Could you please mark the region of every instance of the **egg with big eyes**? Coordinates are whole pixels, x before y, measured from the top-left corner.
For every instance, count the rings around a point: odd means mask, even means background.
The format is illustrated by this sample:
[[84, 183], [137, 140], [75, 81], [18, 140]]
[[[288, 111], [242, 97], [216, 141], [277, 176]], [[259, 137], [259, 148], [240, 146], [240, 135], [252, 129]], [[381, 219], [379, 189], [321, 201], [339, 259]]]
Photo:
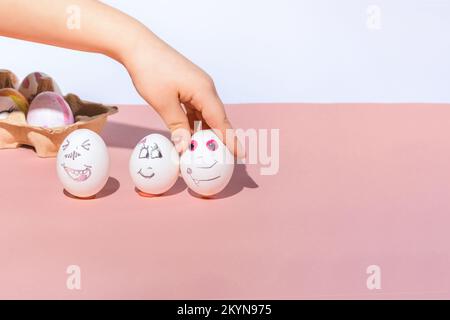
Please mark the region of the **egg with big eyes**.
[[80, 129], [69, 134], [63, 142], [57, 155], [57, 175], [65, 190], [72, 195], [79, 198], [89, 198], [94, 196], [100, 192], [104, 187], [109, 177], [110, 163], [110, 159], [107, 147], [102, 138], [96, 133], [87, 129]]
[[16, 111], [20, 111], [26, 114], [28, 110], [29, 106], [28, 102], [21, 93], [14, 89], [7, 88], [3, 89], [0, 89], [0, 119], [4, 119], [8, 118], [9, 113]]
[[50, 92], [43, 92], [33, 99], [28, 111], [27, 120], [28, 124], [35, 127], [54, 128], [63, 127], [74, 123], [74, 116], [69, 104], [65, 101], [63, 97], [56, 93]]
[[135, 148], [132, 153], [129, 164], [129, 169], [130, 175], [136, 187], [141, 194], [158, 195], [163, 194], [173, 187], [177, 180], [179, 175], [179, 155], [171, 141], [165, 137], [159, 134], [151, 134], [140, 141]]
[[210, 130], [199, 131], [193, 135], [189, 148], [180, 158], [180, 166], [182, 177], [191, 190], [200, 195], [207, 197], [215, 195], [221, 192], [227, 186], [231, 179], [234, 169], [234, 157], [228, 149], [211, 129]]
[[[51, 79], [47, 74], [40, 72], [34, 72], [25, 77], [20, 85], [19, 90], [28, 100], [30, 103], [37, 95], [39, 90], [39, 85], [43, 79]], [[60, 95], [63, 95], [57, 83], [52, 79], [52, 88], [50, 91], [54, 92]]]

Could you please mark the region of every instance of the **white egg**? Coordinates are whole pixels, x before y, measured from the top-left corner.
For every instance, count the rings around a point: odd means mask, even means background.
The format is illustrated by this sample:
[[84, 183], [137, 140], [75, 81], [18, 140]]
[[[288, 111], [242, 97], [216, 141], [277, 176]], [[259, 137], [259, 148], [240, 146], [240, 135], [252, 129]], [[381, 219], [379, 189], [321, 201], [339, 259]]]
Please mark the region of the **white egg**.
[[232, 176], [234, 169], [234, 157], [228, 149], [211, 129], [197, 132], [193, 135], [189, 149], [181, 156], [180, 163], [181, 174], [184, 180], [191, 190], [202, 196], [212, 196], [222, 191], [228, 184]]
[[159, 195], [168, 191], [177, 181], [179, 174], [179, 156], [174, 146], [170, 140], [159, 134], [150, 134], [139, 142], [132, 153], [129, 164], [129, 169], [131, 177], [138, 190], [144, 193], [152, 195]]
[[60, 148], [57, 157], [57, 172], [59, 179], [67, 192], [79, 198], [86, 198], [93, 197], [104, 188], [109, 177], [110, 161], [108, 150], [106, 145], [101, 137], [96, 133], [87, 129], [79, 129], [67, 136]]

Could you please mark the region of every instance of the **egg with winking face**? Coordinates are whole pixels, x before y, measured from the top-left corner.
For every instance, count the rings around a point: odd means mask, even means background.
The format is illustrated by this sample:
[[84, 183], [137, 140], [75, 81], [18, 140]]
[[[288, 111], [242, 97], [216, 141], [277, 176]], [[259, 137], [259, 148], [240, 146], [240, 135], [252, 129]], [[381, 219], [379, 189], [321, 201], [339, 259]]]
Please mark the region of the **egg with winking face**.
[[210, 130], [199, 131], [193, 135], [188, 150], [180, 157], [180, 168], [182, 176], [184, 180], [191, 190], [200, 195], [208, 197], [218, 194], [227, 186], [231, 179], [234, 169], [234, 157], [228, 149], [211, 129]]
[[72, 195], [79, 198], [86, 198], [93, 197], [103, 189], [109, 177], [110, 163], [110, 159], [107, 147], [102, 138], [96, 133], [87, 129], [80, 129], [69, 134], [63, 142], [57, 155], [57, 173], [60, 181], [64, 187], [64, 189]]
[[129, 164], [129, 169], [130, 175], [137, 189], [143, 194], [158, 195], [165, 193], [174, 186], [179, 176], [179, 156], [172, 142], [165, 137], [159, 134], [151, 134], [141, 140], [134, 149], [131, 156]]

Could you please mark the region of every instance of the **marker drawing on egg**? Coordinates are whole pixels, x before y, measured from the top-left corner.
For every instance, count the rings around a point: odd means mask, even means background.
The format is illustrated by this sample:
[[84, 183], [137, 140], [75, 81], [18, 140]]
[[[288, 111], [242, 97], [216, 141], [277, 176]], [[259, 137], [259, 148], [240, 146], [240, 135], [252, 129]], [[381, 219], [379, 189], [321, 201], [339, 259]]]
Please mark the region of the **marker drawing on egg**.
[[[163, 157], [158, 145], [155, 142], [152, 147], [151, 145], [151, 151], [149, 145], [146, 145], [146, 138], [139, 143], [142, 144], [139, 154], [139, 159], [158, 159], [156, 158], [162, 159]], [[145, 179], [151, 179], [155, 176], [155, 172], [154, 172], [152, 167], [149, 167], [145, 168], [140, 168], [138, 172], [136, 173]], [[147, 175], [144, 171], [148, 172]]]
[[[83, 182], [89, 179], [92, 173], [92, 166], [84, 164], [84, 169], [76, 169], [68, 167], [63, 163], [62, 165], [64, 169], [68, 175], [71, 179], [77, 182]], [[75, 150], [70, 153], [65, 154], [64, 156], [66, 159], [70, 159], [75, 160], [82, 155]], [[87, 151], [90, 151], [91, 144], [90, 143], [90, 139], [86, 139], [81, 145], [82, 148]], [[70, 142], [68, 139], [67, 142], [63, 147], [63, 151], [67, 149], [70, 144]]]
[[109, 164], [110, 166], [109, 156], [106, 145], [100, 136], [94, 132], [86, 129], [80, 129], [71, 133], [63, 142], [58, 153], [57, 160], [57, 170], [58, 176], [64, 187], [70, 194], [80, 198], [88, 198], [97, 194], [105, 185], [109, 177]]
[[62, 166], [69, 177], [70, 178], [74, 181], [79, 182], [83, 182], [89, 179], [92, 173], [92, 166], [84, 165], [86, 169], [79, 170], [68, 167], [64, 164], [62, 164]]
[[[155, 175], [155, 173], [153, 172], [149, 175], [145, 175], [143, 172], [144, 169], [140, 168], [142, 169], [139, 169], [138, 173], [136, 173], [145, 179], [152, 179]], [[151, 167], [149, 167], [146, 169], [153, 170], [153, 168]]]
[[157, 134], [151, 134], [140, 141], [134, 149], [130, 158], [129, 169], [130, 175], [134, 183], [140, 194], [159, 195], [168, 191], [177, 181], [179, 173], [179, 156], [172, 143], [164, 136]]
[[203, 131], [199, 131], [193, 135], [189, 148], [182, 156], [180, 161], [181, 173], [187, 185], [196, 193], [202, 196], [212, 196], [222, 191], [228, 185], [234, 170], [234, 158], [228, 149], [215, 134], [212, 130], [207, 130]]

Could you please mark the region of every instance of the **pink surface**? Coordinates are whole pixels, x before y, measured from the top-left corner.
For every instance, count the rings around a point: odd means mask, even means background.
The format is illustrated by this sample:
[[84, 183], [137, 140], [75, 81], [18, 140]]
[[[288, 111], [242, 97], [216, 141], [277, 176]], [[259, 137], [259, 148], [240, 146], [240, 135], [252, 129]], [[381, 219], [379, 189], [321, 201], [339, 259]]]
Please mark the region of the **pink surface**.
[[[260, 105], [228, 106], [228, 112], [236, 127], [251, 128], [279, 128], [281, 140], [281, 163], [279, 175], [261, 177], [258, 165], [239, 166], [229, 188], [216, 200], [204, 200], [193, 197], [181, 181], [168, 195], [158, 198], [142, 198], [137, 195], [128, 174], [128, 159], [136, 142], [151, 132], [164, 128], [152, 110], [142, 107], [122, 107], [119, 114], [111, 119], [103, 135], [110, 148], [112, 162], [111, 179], [98, 199], [84, 202], [65, 196], [56, 176], [54, 159], [38, 159], [30, 149], [0, 151], [0, 298], [183, 298], [187, 299], [254, 298], [450, 298], [450, 106], [444, 105], [306, 105]], [[82, 270], [82, 291], [71, 291], [66, 288], [66, 267], [77, 264]], [[377, 264], [382, 269], [382, 290], [369, 291], [366, 286], [366, 267]]]

